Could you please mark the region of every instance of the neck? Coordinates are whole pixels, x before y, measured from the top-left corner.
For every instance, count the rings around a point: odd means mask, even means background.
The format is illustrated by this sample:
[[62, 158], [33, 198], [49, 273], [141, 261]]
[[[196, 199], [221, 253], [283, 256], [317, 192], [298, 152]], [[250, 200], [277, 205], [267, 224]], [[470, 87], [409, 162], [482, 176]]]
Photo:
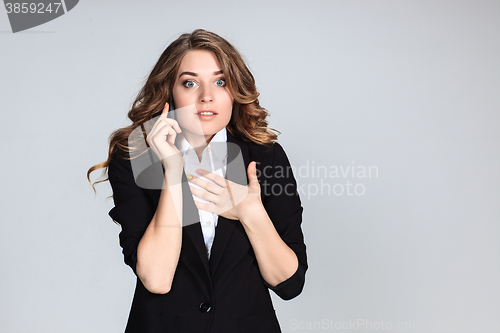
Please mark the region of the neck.
[[187, 141], [195, 151], [198, 157], [199, 161], [201, 161], [202, 155], [202, 154], [204, 150], [216, 134], [208, 135], [196, 135], [192, 133], [185, 131], [184, 136]]

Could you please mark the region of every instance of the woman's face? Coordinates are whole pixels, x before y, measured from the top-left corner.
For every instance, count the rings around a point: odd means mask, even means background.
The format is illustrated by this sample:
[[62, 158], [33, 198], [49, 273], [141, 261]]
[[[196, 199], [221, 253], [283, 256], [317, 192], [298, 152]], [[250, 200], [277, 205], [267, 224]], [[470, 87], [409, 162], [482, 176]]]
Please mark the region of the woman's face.
[[173, 90], [173, 96], [175, 104], [177, 120], [186, 138], [203, 135], [207, 141], [211, 139], [214, 134], [226, 127], [230, 120], [232, 112], [233, 100], [234, 100], [226, 86], [225, 77], [222, 71], [219, 63], [214, 53], [206, 50], [192, 50], [187, 53], [182, 60], [177, 74]]

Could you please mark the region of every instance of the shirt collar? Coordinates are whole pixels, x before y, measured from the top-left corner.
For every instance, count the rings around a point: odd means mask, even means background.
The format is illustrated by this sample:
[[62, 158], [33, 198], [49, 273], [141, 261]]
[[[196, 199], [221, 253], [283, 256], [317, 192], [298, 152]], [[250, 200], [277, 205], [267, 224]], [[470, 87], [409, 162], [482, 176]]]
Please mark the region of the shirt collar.
[[[210, 142], [207, 147], [210, 147], [212, 151], [220, 160], [224, 159], [227, 155], [227, 145], [223, 145], [219, 144], [215, 145], [216, 149], [215, 149], [210, 145], [214, 142], [227, 142], [227, 131], [225, 127], [216, 133]], [[178, 144], [178, 148], [184, 158], [185, 153], [190, 149], [193, 149], [189, 142], [185, 138], [181, 133]]]

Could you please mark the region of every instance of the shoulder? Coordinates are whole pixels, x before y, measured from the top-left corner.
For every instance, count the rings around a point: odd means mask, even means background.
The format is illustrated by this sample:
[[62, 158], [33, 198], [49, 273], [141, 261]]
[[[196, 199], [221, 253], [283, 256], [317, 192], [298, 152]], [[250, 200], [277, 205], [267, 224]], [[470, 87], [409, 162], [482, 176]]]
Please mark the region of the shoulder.
[[268, 145], [261, 145], [253, 142], [248, 144], [250, 144], [250, 150], [257, 154], [268, 157], [276, 158], [277, 157], [279, 159], [287, 156], [284, 149], [282, 145], [278, 142], [274, 142]]
[[256, 154], [264, 156], [271, 156], [274, 152], [274, 146], [278, 143], [274, 142], [267, 145], [257, 144], [259, 143], [245, 141], [248, 147], [249, 151], [253, 153], [254, 154]]
[[132, 172], [132, 168], [130, 159], [128, 158], [129, 154], [125, 152], [120, 151], [114, 152], [111, 156], [107, 172], [109, 177], [116, 178], [120, 179], [124, 177], [125, 174], [129, 174]]
[[253, 143], [248, 143], [250, 159], [250, 161], [254, 160], [259, 162], [262, 168], [266, 166], [276, 168], [290, 167], [290, 163], [284, 148], [280, 143], [274, 142], [268, 145], [262, 145], [251, 142]]

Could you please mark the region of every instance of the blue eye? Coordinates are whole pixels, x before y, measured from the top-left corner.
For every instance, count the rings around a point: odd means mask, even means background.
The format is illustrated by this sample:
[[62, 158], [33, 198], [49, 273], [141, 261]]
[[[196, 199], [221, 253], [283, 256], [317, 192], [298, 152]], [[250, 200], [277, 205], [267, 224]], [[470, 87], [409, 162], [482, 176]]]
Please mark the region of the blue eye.
[[224, 79], [220, 79], [216, 81], [216, 84], [219, 86], [225, 86], [225, 82], [226, 83]]
[[183, 85], [190, 88], [194, 87], [194, 85], [195, 85], [193, 81], [185, 81]]

